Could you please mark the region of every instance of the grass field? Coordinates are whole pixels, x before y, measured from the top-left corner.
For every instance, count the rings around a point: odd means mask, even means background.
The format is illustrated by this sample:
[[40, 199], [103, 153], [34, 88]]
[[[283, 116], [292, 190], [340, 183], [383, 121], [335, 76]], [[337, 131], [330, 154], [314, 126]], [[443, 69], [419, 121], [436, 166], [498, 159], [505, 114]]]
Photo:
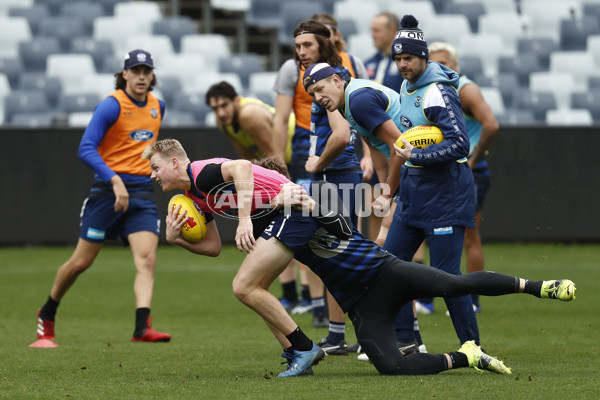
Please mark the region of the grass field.
[[[533, 279], [571, 278], [577, 285], [577, 299], [570, 303], [542, 300], [524, 294], [482, 299], [483, 312], [478, 318], [483, 345], [489, 353], [501, 357], [513, 370], [513, 375], [503, 376], [466, 369], [450, 371], [433, 376], [381, 377], [370, 364], [357, 361], [355, 356], [329, 356], [315, 368], [315, 376], [285, 379], [274, 378], [283, 368], [279, 355], [281, 350], [259, 317], [236, 300], [231, 292], [231, 282], [243, 256], [235, 249], [228, 246], [217, 260], [196, 256], [168, 245], [159, 249], [153, 310], [155, 328], [173, 334], [173, 341], [167, 344], [130, 343], [134, 317], [132, 286], [134, 273], [129, 249], [120, 247], [106, 247], [92, 268], [81, 277], [64, 299], [57, 316], [57, 342], [61, 347], [54, 349], [32, 349], [27, 346], [35, 340], [35, 313], [45, 300], [58, 266], [71, 255], [72, 247], [0, 248], [0, 398], [20, 399], [400, 399], [438, 398], [443, 399], [595, 399], [600, 397], [599, 295], [600, 269], [598, 265], [600, 245], [516, 244], [487, 244], [485, 248], [488, 269]], [[436, 314], [420, 317], [421, 330], [429, 352], [455, 351], [459, 344], [441, 299], [436, 299]], [[311, 315], [296, 316], [301, 327], [315, 340], [321, 339], [328, 330], [311, 328]], [[351, 344], [356, 339], [349, 323], [346, 337]], [[275, 284], [274, 291], [279, 296], [280, 286]]]

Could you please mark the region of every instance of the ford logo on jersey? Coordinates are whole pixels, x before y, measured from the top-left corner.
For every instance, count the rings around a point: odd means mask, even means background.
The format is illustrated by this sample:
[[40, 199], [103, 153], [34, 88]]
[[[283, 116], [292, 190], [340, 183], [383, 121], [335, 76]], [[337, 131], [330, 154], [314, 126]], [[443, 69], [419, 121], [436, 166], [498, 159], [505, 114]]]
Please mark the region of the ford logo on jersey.
[[148, 130], [140, 129], [141, 130], [136, 130], [131, 132], [129, 135], [130, 138], [137, 141], [146, 141], [150, 140], [154, 138], [154, 134], [152, 131]]
[[413, 127], [413, 123], [412, 122], [409, 118], [405, 116], [401, 116], [401, 125], [405, 128], [409, 129]]

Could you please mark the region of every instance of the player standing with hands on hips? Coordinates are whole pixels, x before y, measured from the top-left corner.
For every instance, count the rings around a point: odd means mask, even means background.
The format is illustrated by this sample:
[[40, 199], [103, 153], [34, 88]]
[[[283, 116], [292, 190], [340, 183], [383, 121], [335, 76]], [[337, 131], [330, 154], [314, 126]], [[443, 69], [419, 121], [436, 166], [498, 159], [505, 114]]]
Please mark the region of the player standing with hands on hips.
[[136, 319], [132, 342], [169, 342], [171, 335], [153, 330], [151, 326], [150, 308], [153, 295], [156, 254], [160, 230], [160, 220], [155, 203], [149, 161], [140, 157], [146, 147], [156, 141], [165, 111], [165, 103], [150, 93], [156, 84], [153, 60], [150, 53], [140, 49], [129, 52], [124, 61], [123, 70], [116, 73], [116, 91], [99, 103], [83, 135], [79, 148], [79, 157], [95, 172], [95, 179], [88, 198], [84, 202], [81, 214], [80, 236], [72, 257], [59, 268], [47, 301], [38, 312], [37, 340], [30, 347], [57, 347], [52, 341], [55, 337], [55, 315], [61, 300], [80, 274], [92, 265], [105, 240], [120, 237], [130, 246], [136, 270], [134, 293], [136, 301]]

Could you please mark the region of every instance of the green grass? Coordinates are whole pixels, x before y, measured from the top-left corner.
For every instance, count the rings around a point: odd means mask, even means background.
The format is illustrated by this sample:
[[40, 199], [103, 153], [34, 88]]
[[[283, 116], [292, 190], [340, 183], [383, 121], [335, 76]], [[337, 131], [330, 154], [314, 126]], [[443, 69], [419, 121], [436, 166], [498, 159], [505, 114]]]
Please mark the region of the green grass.
[[[57, 318], [58, 349], [32, 349], [27, 346], [35, 340], [35, 312], [46, 299], [58, 266], [71, 255], [72, 248], [0, 248], [0, 398], [13, 399], [316, 399], [385, 399], [389, 398], [496, 399], [524, 398], [595, 399], [600, 392], [600, 351], [598, 329], [600, 306], [597, 289], [600, 273], [597, 262], [600, 249], [599, 245], [512, 245], [490, 244], [485, 246], [487, 269], [537, 280], [568, 277], [577, 283], [577, 300], [570, 303], [542, 300], [524, 294], [482, 299], [483, 313], [478, 317], [483, 345], [489, 353], [499, 356], [513, 369], [513, 376], [502, 376], [465, 369], [445, 372], [434, 376], [388, 377], [379, 375], [369, 363], [359, 362], [354, 355], [328, 357], [316, 367], [314, 376], [288, 379], [274, 379], [282, 369], [279, 347], [259, 317], [236, 300], [231, 292], [231, 282], [243, 257], [235, 248], [227, 247], [218, 259], [196, 256], [174, 247], [159, 248], [153, 311], [155, 328], [173, 334], [173, 341], [167, 344], [130, 343], [134, 314], [132, 284], [134, 273], [129, 249], [120, 247], [105, 247], [91, 270], [84, 273], [63, 300]], [[421, 330], [429, 352], [455, 351], [459, 345], [441, 299], [436, 299], [436, 314], [420, 317]], [[315, 341], [326, 335], [326, 329], [312, 329], [309, 314], [295, 317], [299, 324]], [[356, 339], [349, 323], [346, 337], [350, 343]], [[276, 284], [273, 291], [278, 295], [281, 288]]]

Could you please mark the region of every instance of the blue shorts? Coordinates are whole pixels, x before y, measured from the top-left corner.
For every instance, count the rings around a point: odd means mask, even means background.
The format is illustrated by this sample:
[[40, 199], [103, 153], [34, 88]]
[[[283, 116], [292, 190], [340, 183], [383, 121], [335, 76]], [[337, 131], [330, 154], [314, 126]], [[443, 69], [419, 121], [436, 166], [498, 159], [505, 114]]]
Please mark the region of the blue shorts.
[[302, 211], [293, 209], [290, 214], [286, 214], [282, 211], [273, 219], [268, 227], [262, 232], [261, 237], [267, 240], [273, 236], [283, 243], [294, 252], [296, 248], [305, 245], [314, 235], [320, 226], [314, 218], [301, 215]]
[[133, 233], [143, 231], [150, 231], [160, 236], [160, 220], [155, 202], [147, 198], [137, 197], [130, 193], [129, 204], [126, 212], [114, 212], [115, 197], [91, 196], [84, 201], [81, 212], [80, 231], [80, 238], [95, 243], [101, 243], [107, 239], [116, 239], [120, 236], [127, 244], [127, 236]]

